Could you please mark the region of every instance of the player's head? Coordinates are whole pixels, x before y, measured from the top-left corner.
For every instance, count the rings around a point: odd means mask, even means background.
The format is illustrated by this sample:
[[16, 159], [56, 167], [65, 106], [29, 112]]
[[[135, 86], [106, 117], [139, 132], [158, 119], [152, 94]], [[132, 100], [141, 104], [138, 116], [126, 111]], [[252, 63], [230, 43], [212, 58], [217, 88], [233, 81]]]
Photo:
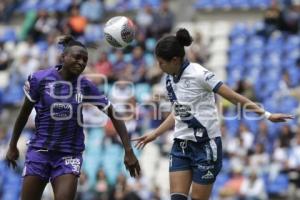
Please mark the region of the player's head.
[[173, 74], [178, 70], [182, 63], [184, 59], [185, 54], [185, 50], [184, 48], [185, 46], [189, 46], [192, 42], [193, 40], [189, 33], [186, 29], [182, 28], [183, 29], [179, 29], [176, 33], [176, 36], [172, 35], [166, 36], [159, 40], [155, 48], [155, 52], [160, 68], [165, 72], [169, 74]]
[[62, 59], [63, 68], [69, 73], [75, 76], [79, 76], [82, 73], [86, 66], [88, 58], [88, 53], [86, 47], [80, 42], [76, 40], [71, 36], [64, 36], [59, 42], [64, 48], [61, 59]]

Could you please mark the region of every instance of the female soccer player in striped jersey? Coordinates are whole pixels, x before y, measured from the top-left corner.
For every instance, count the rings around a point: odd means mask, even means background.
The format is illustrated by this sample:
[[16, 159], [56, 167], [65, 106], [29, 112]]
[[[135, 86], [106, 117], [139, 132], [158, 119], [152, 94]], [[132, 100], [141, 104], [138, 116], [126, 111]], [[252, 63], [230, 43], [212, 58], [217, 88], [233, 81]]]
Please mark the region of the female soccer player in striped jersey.
[[167, 74], [166, 83], [166, 87], [169, 99], [173, 106], [172, 112], [162, 124], [152, 132], [141, 137], [135, 139], [137, 148], [142, 148], [148, 143], [152, 141], [174, 126], [174, 141], [170, 155], [170, 163], [169, 167], [170, 177], [170, 190], [171, 200], [187, 200], [190, 189], [192, 189], [192, 200], [208, 200], [210, 196], [213, 184], [222, 166], [222, 148], [220, 127], [217, 115], [217, 109], [215, 102], [214, 93], [218, 94], [234, 104], [240, 104], [273, 122], [282, 122], [293, 117], [292, 116], [283, 114], [272, 114], [266, 111], [248, 99], [236, 93], [223, 83], [217, 79], [216, 75], [197, 63], [192, 63], [184, 59], [185, 53], [184, 46], [188, 46], [192, 43], [192, 39], [189, 33], [186, 29], [181, 29], [177, 31], [176, 36], [167, 36], [159, 40], [155, 48], [155, 52], [160, 68]]
[[37, 114], [35, 120], [36, 132], [30, 140], [28, 146], [23, 174], [24, 179], [22, 187], [21, 196], [21, 200], [37, 200], [41, 198], [44, 189], [49, 179], [53, 187], [55, 199], [59, 200], [74, 199], [77, 186], [77, 179], [80, 174], [80, 170], [82, 165], [82, 153], [84, 149], [84, 140], [83, 127], [79, 124], [83, 122], [82, 109], [83, 104], [88, 103], [96, 106], [110, 117], [122, 141], [125, 151], [124, 162], [132, 177], [139, 175], [140, 169], [139, 164], [132, 150], [126, 128], [124, 122], [115, 117], [115, 110], [103, 93], [99, 92], [96, 86], [91, 82], [80, 75], [86, 67], [88, 56], [87, 48], [81, 43], [66, 35], [60, 42], [64, 47], [62, 55], [62, 65], [58, 65], [32, 74], [25, 83], [24, 90], [26, 97], [14, 127], [13, 133], [6, 156], [7, 163], [15, 168], [19, 153], [17, 146], [18, 140], [31, 112], [34, 106]]

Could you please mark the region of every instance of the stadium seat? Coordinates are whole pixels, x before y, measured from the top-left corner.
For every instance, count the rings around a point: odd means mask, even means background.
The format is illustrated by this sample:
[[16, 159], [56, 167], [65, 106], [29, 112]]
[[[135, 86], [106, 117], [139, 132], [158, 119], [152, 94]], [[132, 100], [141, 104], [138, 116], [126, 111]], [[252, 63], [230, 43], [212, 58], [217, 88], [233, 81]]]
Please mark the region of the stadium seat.
[[215, 9], [230, 9], [231, 7], [230, 0], [214, 0], [214, 4], [213, 5]]
[[151, 97], [148, 96], [152, 93], [150, 93], [151, 89], [150, 85], [146, 83], [139, 83], [135, 85], [135, 95], [139, 103], [140, 102], [144, 102], [146, 98], [147, 99]]
[[230, 38], [241, 37], [239, 36], [245, 37], [249, 34], [249, 30], [248, 26], [244, 23], [240, 23], [242, 22], [234, 24], [232, 29], [230, 33]]
[[270, 195], [285, 196], [287, 194], [288, 188], [289, 183], [288, 176], [284, 174], [279, 174], [276, 178], [275, 180], [271, 181], [268, 182], [267, 187], [267, 191]]
[[250, 6], [248, 0], [230, 0], [231, 7], [234, 8], [245, 9], [249, 9]]
[[195, 8], [200, 9], [213, 9], [214, 7], [213, 1], [211, 0], [197, 0], [194, 5]]
[[60, 12], [67, 11], [67, 10], [70, 6], [72, 2], [72, 0], [59, 0], [59, 3], [56, 3], [55, 6], [55, 10], [60, 11]]
[[17, 41], [18, 38], [17, 37], [16, 31], [12, 28], [10, 27], [8, 27], [4, 29], [2, 34], [0, 34], [0, 41], [6, 42], [13, 41]]
[[231, 27], [231, 23], [226, 21], [218, 21], [213, 23], [212, 22], [210, 36], [215, 39], [216, 37], [220, 37], [228, 40], [228, 36], [230, 33]]
[[272, 0], [250, 0], [249, 3], [251, 8], [257, 8], [264, 9], [268, 8], [271, 4]]
[[17, 10], [20, 12], [25, 13], [31, 10], [37, 10], [38, 8], [39, 0], [25, 0], [27, 1], [23, 1], [20, 5]]
[[147, 51], [152, 52], [154, 51], [156, 44], [156, 39], [152, 38], [147, 38], [145, 42], [146, 48]]
[[46, 10], [50, 12], [55, 10], [55, 5], [60, 3], [59, 1], [55, 0], [42, 0], [44, 1], [39, 1], [39, 4], [38, 2], [37, 8], [41, 10]]

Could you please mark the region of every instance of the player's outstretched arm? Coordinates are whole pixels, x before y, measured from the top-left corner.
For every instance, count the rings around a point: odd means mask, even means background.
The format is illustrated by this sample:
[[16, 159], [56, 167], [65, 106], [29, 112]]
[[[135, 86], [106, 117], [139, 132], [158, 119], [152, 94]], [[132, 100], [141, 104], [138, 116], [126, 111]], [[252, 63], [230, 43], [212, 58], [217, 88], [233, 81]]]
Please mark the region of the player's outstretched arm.
[[107, 114], [110, 118], [111, 119], [114, 126], [121, 139], [125, 150], [124, 163], [126, 167], [127, 170], [129, 170], [130, 174], [132, 177], [136, 177], [140, 175], [140, 166], [138, 161], [134, 153], [133, 152], [128, 135], [128, 133], [125, 124], [122, 120], [118, 119], [115, 117], [115, 113], [116, 113], [112, 105], [111, 105], [108, 107]]
[[6, 156], [6, 160], [9, 166], [12, 165], [13, 168], [15, 168], [17, 164], [16, 165], [16, 160], [17, 160], [19, 156], [19, 152], [17, 148], [17, 143], [21, 134], [22, 131], [27, 122], [29, 116], [34, 106], [34, 102], [33, 104], [26, 96], [22, 106], [14, 126], [12, 137], [10, 141], [8, 150]]
[[243, 106], [246, 106], [246, 108], [258, 114], [259, 115], [264, 116], [269, 120], [273, 122], [284, 122], [289, 119], [293, 119], [293, 116], [291, 115], [284, 114], [280, 113], [276, 113], [272, 114], [266, 111], [253, 102], [247, 98], [235, 92], [230, 88], [226, 85], [224, 84], [218, 89], [217, 93], [235, 105], [240, 104]]
[[139, 149], [143, 149], [147, 143], [148, 143], [154, 140], [161, 135], [174, 126], [175, 122], [174, 116], [172, 112], [159, 127], [153, 131], [140, 137], [132, 139], [132, 141], [136, 141], [138, 142], [134, 145]]

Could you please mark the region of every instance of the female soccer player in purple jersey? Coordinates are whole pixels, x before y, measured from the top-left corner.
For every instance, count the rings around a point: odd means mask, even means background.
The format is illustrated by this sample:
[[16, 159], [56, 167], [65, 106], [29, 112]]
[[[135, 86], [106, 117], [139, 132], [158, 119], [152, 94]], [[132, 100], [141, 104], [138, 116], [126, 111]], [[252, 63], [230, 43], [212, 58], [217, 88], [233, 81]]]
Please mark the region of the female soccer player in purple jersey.
[[191, 199], [195, 200], [208, 200], [210, 196], [213, 184], [222, 166], [222, 148], [220, 126], [218, 122], [217, 111], [215, 103], [214, 93], [217, 93], [234, 104], [239, 104], [273, 122], [282, 122], [293, 117], [291, 115], [279, 114], [272, 114], [266, 111], [248, 99], [236, 93], [216, 78], [214, 74], [197, 63], [191, 63], [184, 59], [185, 53], [184, 46], [188, 46], [192, 43], [192, 39], [186, 29], [180, 29], [175, 36], [167, 36], [158, 41], [155, 49], [155, 53], [160, 67], [164, 72], [168, 74], [166, 80], [166, 87], [169, 99], [173, 106], [172, 112], [162, 124], [152, 132], [141, 137], [135, 139], [137, 148], [142, 148], [148, 143], [154, 140], [175, 125], [174, 134], [174, 141], [170, 155], [170, 165], [169, 167], [171, 200], [187, 200], [190, 189], [192, 189]]
[[18, 140], [31, 112], [34, 106], [36, 113], [36, 132], [30, 140], [25, 162], [23, 174], [24, 178], [21, 195], [21, 200], [37, 200], [41, 198], [44, 189], [49, 179], [53, 187], [55, 200], [65, 200], [74, 199], [77, 187], [77, 179], [80, 174], [80, 170], [82, 165], [82, 153], [84, 149], [84, 140], [83, 127], [79, 125], [82, 120], [82, 106], [85, 102], [96, 106], [110, 117], [121, 139], [125, 149], [124, 164], [129, 171], [131, 176], [138, 176], [140, 172], [140, 167], [131, 147], [126, 128], [124, 122], [115, 117], [115, 110], [106, 97], [98, 91], [97, 87], [85, 78], [80, 76], [86, 66], [88, 58], [88, 53], [86, 47], [81, 43], [69, 36], [65, 36], [60, 42], [64, 47], [62, 55], [62, 65], [39, 71], [31, 75], [25, 84], [24, 89], [26, 97], [14, 127], [13, 133], [6, 156], [7, 163], [15, 168], [19, 153], [17, 146]]

